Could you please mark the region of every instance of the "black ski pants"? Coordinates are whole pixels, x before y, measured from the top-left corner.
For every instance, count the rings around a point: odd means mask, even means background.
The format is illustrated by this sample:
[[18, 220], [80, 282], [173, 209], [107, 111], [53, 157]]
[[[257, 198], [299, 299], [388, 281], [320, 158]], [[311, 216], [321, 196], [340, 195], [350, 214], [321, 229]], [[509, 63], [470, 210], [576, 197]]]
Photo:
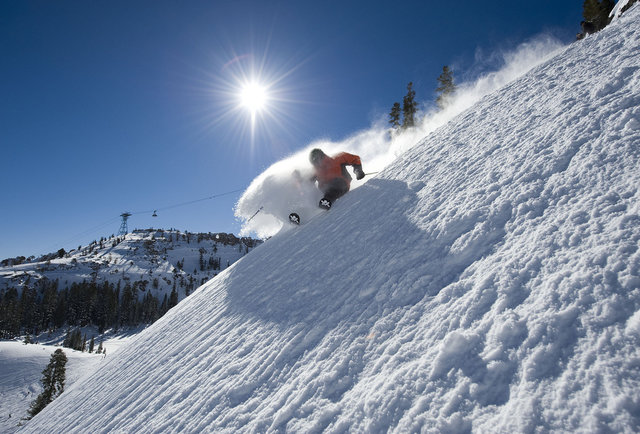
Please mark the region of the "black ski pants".
[[324, 197], [332, 202], [345, 194], [349, 191], [349, 186], [346, 181], [342, 178], [335, 178], [326, 185], [325, 185], [323, 189]]

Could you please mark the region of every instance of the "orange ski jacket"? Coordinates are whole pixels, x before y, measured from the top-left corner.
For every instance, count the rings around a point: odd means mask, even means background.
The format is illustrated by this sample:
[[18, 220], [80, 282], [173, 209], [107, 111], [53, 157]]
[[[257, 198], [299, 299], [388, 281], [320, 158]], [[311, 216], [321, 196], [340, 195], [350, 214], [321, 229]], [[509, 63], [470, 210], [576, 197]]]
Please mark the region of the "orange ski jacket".
[[343, 178], [349, 188], [352, 179], [346, 168], [347, 165], [356, 166], [361, 166], [361, 161], [359, 156], [343, 152], [331, 157], [327, 156], [321, 160], [319, 164], [315, 168], [315, 178], [318, 182], [318, 186], [321, 190], [334, 179], [339, 178]]

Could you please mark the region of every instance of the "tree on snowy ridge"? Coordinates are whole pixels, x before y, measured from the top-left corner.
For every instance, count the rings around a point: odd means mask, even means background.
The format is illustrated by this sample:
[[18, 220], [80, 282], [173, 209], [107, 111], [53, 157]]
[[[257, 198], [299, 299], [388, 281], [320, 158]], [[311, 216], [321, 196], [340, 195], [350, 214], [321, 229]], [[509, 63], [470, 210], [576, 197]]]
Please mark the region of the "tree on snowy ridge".
[[[615, 5], [614, 0], [585, 0], [583, 4], [583, 17], [585, 21], [583, 23], [589, 23], [593, 25], [593, 30], [598, 31], [607, 26], [611, 20], [609, 16]], [[583, 32], [585, 32], [585, 24], [583, 24]]]
[[442, 110], [446, 105], [448, 100], [452, 95], [455, 92], [456, 88], [454, 81], [453, 72], [449, 67], [445, 65], [440, 75], [437, 79], [439, 86], [435, 89], [439, 94], [436, 100], [438, 107]]
[[400, 123], [401, 109], [399, 102], [395, 102], [393, 105], [391, 110], [389, 114], [389, 122], [394, 130], [396, 130], [400, 127]]
[[409, 128], [415, 126], [415, 115], [417, 111], [418, 104], [415, 100], [415, 92], [413, 89], [413, 83], [409, 82], [407, 86], [407, 93], [403, 98], [402, 111], [403, 119], [400, 126], [400, 104], [396, 102], [393, 106], [389, 115], [389, 123], [397, 129], [399, 127], [403, 129]]
[[615, 6], [615, 0], [602, 0], [600, 3], [600, 23], [602, 24], [602, 28], [606, 27], [612, 20], [610, 16], [612, 11]]
[[67, 358], [64, 352], [60, 349], [56, 349], [51, 356], [50, 361], [46, 368], [42, 372], [43, 376], [41, 382], [44, 389], [42, 393], [33, 401], [28, 412], [31, 418], [36, 415], [64, 391]]
[[415, 115], [417, 112], [417, 103], [415, 100], [415, 92], [413, 89], [413, 83], [409, 82], [407, 86], [407, 93], [403, 99], [403, 121], [402, 128], [409, 128], [415, 126]]

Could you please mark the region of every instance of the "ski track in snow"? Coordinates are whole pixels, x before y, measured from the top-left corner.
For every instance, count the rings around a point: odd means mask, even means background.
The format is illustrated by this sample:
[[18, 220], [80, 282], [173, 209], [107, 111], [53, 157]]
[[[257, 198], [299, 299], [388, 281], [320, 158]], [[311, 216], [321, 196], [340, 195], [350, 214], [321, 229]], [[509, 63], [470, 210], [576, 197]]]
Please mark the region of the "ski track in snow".
[[532, 432], [536, 431], [637, 432], [640, 428], [640, 191], [640, 31], [640, 8], [636, 6], [600, 33], [568, 46], [565, 51], [472, 107], [409, 150], [381, 174], [337, 202], [332, 210], [293, 230], [281, 232], [194, 293], [139, 336], [90, 377], [76, 383], [26, 426], [25, 432], [322, 432], [417, 432]]

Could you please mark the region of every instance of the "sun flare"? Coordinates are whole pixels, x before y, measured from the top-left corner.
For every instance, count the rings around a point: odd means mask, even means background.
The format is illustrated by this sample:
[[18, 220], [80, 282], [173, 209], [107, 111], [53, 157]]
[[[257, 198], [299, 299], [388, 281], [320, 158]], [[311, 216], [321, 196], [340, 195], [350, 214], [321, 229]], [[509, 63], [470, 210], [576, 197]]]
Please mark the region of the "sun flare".
[[283, 136], [291, 136], [298, 122], [293, 122], [298, 113], [293, 110], [303, 104], [309, 88], [300, 79], [298, 71], [303, 62], [297, 63], [286, 59], [278, 62], [270, 61], [266, 53], [259, 57], [250, 53], [238, 54], [230, 55], [221, 60], [221, 69], [210, 74], [205, 81], [208, 104], [205, 114], [206, 125], [209, 130], [224, 134], [233, 133], [233, 139], [246, 145], [250, 152], [267, 152], [270, 146], [280, 146], [284, 141]]
[[268, 99], [267, 88], [257, 83], [249, 83], [244, 85], [240, 93], [240, 101], [242, 106], [249, 110], [252, 114], [265, 109]]

